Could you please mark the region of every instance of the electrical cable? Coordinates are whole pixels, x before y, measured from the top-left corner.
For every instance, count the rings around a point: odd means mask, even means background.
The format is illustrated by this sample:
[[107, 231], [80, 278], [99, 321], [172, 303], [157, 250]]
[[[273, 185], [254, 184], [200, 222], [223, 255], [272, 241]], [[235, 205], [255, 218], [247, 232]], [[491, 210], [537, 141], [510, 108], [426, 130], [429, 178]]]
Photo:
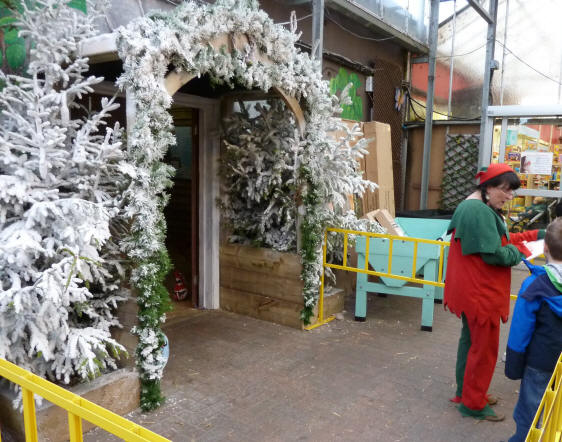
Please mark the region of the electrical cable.
[[333, 19], [330, 15], [327, 8], [326, 8], [325, 12], [326, 17], [332, 22], [345, 31], [358, 38], [366, 40], [378, 42], [385, 41], [393, 39], [397, 38], [393, 36], [378, 39], [359, 35], [352, 31], [348, 29]]
[[[545, 78], [558, 84], [562, 84], [562, 80], [557, 80], [540, 71], [528, 63], [526, 61], [516, 54], [499, 40], [497, 38], [495, 41], [500, 45], [506, 49], [510, 54], [520, 62], [528, 67], [537, 73]], [[487, 45], [485, 42], [483, 45], [471, 51], [461, 54], [456, 54], [452, 56], [437, 56], [436, 59], [446, 59], [454, 57], [459, 57], [468, 55], [473, 53]]]
[[[451, 119], [462, 121], [473, 121], [478, 120], [482, 117], [460, 117], [451, 115], [451, 116], [435, 110], [433, 110], [433, 113], [447, 117]], [[415, 103], [421, 107], [427, 110], [427, 106], [418, 101], [411, 96], [409, 89], [406, 89], [406, 93], [411, 102]]]
[[519, 61], [537, 73], [545, 78], [554, 82], [560, 85], [562, 82], [551, 77], [545, 74], [532, 66], [525, 61], [517, 55], [500, 41], [496, 39], [496, 42], [500, 44], [503, 47], [512, 55]]
[[419, 120], [424, 121], [425, 121], [425, 118], [419, 115], [415, 109], [415, 107], [414, 106], [410, 106], [410, 108], [414, 114]]
[[[304, 20], [313, 16], [313, 14], [312, 13], [307, 15], [296, 19], [296, 22], [298, 22], [302, 20]], [[286, 25], [291, 23], [291, 21], [287, 21], [287, 22], [276, 23], [274, 24], [281, 25]]]
[[456, 54], [452, 56], [450, 55], [440, 56], [436, 56], [436, 59], [446, 59], [455, 57], [460, 57], [468, 55], [473, 53], [481, 49], [487, 45], [487, 43], [484, 43], [484, 44], [475, 49], [465, 53], [461, 54]]

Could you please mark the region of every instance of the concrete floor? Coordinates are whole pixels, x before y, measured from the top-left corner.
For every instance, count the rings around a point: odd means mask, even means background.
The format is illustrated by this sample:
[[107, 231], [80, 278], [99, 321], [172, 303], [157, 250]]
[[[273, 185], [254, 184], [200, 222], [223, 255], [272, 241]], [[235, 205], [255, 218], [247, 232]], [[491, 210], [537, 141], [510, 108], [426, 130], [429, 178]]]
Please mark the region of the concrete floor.
[[[462, 417], [449, 400], [455, 392], [454, 368], [457, 343], [460, 331], [460, 320], [436, 304], [433, 332], [420, 332], [421, 300], [396, 296], [380, 297], [373, 295], [369, 297], [367, 322], [359, 324], [353, 320], [353, 297], [349, 297], [344, 318], [309, 332], [304, 332], [221, 311], [195, 311], [183, 320], [176, 320], [165, 328], [171, 345], [171, 355], [162, 385], [168, 402], [158, 410], [144, 415], [137, 410], [126, 417], [174, 441], [505, 441], [515, 430], [511, 415], [518, 394], [519, 382], [510, 381], [503, 374], [503, 364], [499, 358], [490, 391], [501, 397], [495, 412], [506, 414], [506, 421], [498, 423], [484, 422]], [[117, 440], [97, 428], [85, 436], [85, 442]], [[521, 267], [513, 270], [513, 292], [517, 291], [520, 282], [527, 274]], [[508, 323], [501, 330], [500, 357], [505, 347], [508, 330]]]

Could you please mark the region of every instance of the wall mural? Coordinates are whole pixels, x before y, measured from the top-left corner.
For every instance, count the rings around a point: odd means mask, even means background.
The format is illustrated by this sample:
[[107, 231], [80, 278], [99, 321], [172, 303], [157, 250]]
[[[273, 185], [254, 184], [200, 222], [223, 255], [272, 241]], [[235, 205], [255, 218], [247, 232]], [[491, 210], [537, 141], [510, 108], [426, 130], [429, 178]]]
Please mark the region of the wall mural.
[[340, 118], [359, 121], [363, 121], [363, 101], [361, 97], [357, 96], [357, 91], [361, 86], [361, 82], [356, 73], [348, 73], [346, 69], [340, 67], [337, 76], [330, 79], [330, 92], [336, 95], [340, 92], [350, 83], [353, 83], [349, 91], [349, 96], [352, 100], [352, 104], [342, 106], [343, 110]]
[[[19, 29], [15, 24], [14, 10], [23, 11], [23, 2], [25, 1], [28, 7], [32, 7], [32, 2], [25, 0], [0, 0], [0, 66], [3, 72], [7, 74], [15, 74], [22, 75], [25, 71], [24, 67], [29, 62], [28, 57], [28, 51], [24, 39], [18, 36]], [[87, 9], [86, 0], [72, 0], [68, 2], [68, 6], [87, 13]]]

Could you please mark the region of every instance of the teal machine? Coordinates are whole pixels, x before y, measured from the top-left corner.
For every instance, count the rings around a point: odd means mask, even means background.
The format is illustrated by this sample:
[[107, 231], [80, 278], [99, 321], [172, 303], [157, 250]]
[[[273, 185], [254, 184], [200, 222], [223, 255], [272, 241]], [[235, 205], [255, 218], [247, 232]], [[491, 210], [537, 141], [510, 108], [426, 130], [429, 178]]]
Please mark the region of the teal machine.
[[[355, 317], [355, 321], [365, 321], [367, 309], [367, 292], [407, 296], [422, 299], [422, 307], [421, 330], [432, 332], [434, 302], [442, 303], [443, 297], [443, 288], [430, 285], [413, 284], [403, 280], [386, 277], [380, 277], [380, 282], [369, 282], [367, 274], [357, 272]], [[435, 240], [449, 241], [446, 231], [451, 220], [445, 219], [405, 218], [398, 217], [394, 220], [404, 231], [408, 237]], [[415, 274], [420, 275], [422, 279], [438, 282], [440, 246], [435, 244], [418, 243]], [[413, 268], [414, 242], [393, 239], [391, 274], [404, 277], [411, 277]], [[383, 238], [370, 238], [369, 249], [369, 265], [375, 272], [388, 273], [389, 249], [389, 239]], [[365, 268], [366, 237], [358, 236], [355, 247], [358, 254], [358, 268]], [[448, 249], [446, 247], [443, 266], [443, 280]]]

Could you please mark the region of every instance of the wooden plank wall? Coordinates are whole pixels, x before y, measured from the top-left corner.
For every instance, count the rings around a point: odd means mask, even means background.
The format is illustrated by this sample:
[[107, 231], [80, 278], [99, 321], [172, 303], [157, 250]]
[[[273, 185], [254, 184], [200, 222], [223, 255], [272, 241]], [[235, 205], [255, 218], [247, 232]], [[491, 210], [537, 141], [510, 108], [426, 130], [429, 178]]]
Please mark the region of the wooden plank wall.
[[301, 328], [300, 312], [304, 306], [303, 295], [303, 283], [300, 277], [301, 269], [300, 258], [297, 254], [282, 253], [267, 249], [247, 247], [242, 245], [224, 244], [220, 250], [220, 294], [221, 308], [230, 311], [296, 328]]
[[[406, 173], [405, 206], [405, 210], [419, 210], [422, 168], [424, 133], [424, 127], [410, 129], [408, 140], [408, 151]], [[427, 209], [438, 209], [441, 197], [441, 185], [443, 177], [443, 171], [447, 126], [443, 125], [434, 125], [432, 133], [429, 184], [427, 203]], [[480, 129], [479, 125], [460, 125], [450, 124], [449, 129], [449, 135], [460, 134], [470, 134], [479, 133]]]
[[[291, 253], [283, 253], [268, 249], [232, 244], [224, 244], [220, 250], [220, 300], [221, 308], [225, 310], [299, 329], [303, 327], [300, 317], [301, 310], [304, 308], [303, 283], [301, 279], [301, 265], [299, 255]], [[326, 293], [324, 305], [325, 316], [340, 312], [344, 309], [344, 291], [340, 289], [332, 289]], [[318, 318], [318, 310], [314, 309], [314, 318]]]

